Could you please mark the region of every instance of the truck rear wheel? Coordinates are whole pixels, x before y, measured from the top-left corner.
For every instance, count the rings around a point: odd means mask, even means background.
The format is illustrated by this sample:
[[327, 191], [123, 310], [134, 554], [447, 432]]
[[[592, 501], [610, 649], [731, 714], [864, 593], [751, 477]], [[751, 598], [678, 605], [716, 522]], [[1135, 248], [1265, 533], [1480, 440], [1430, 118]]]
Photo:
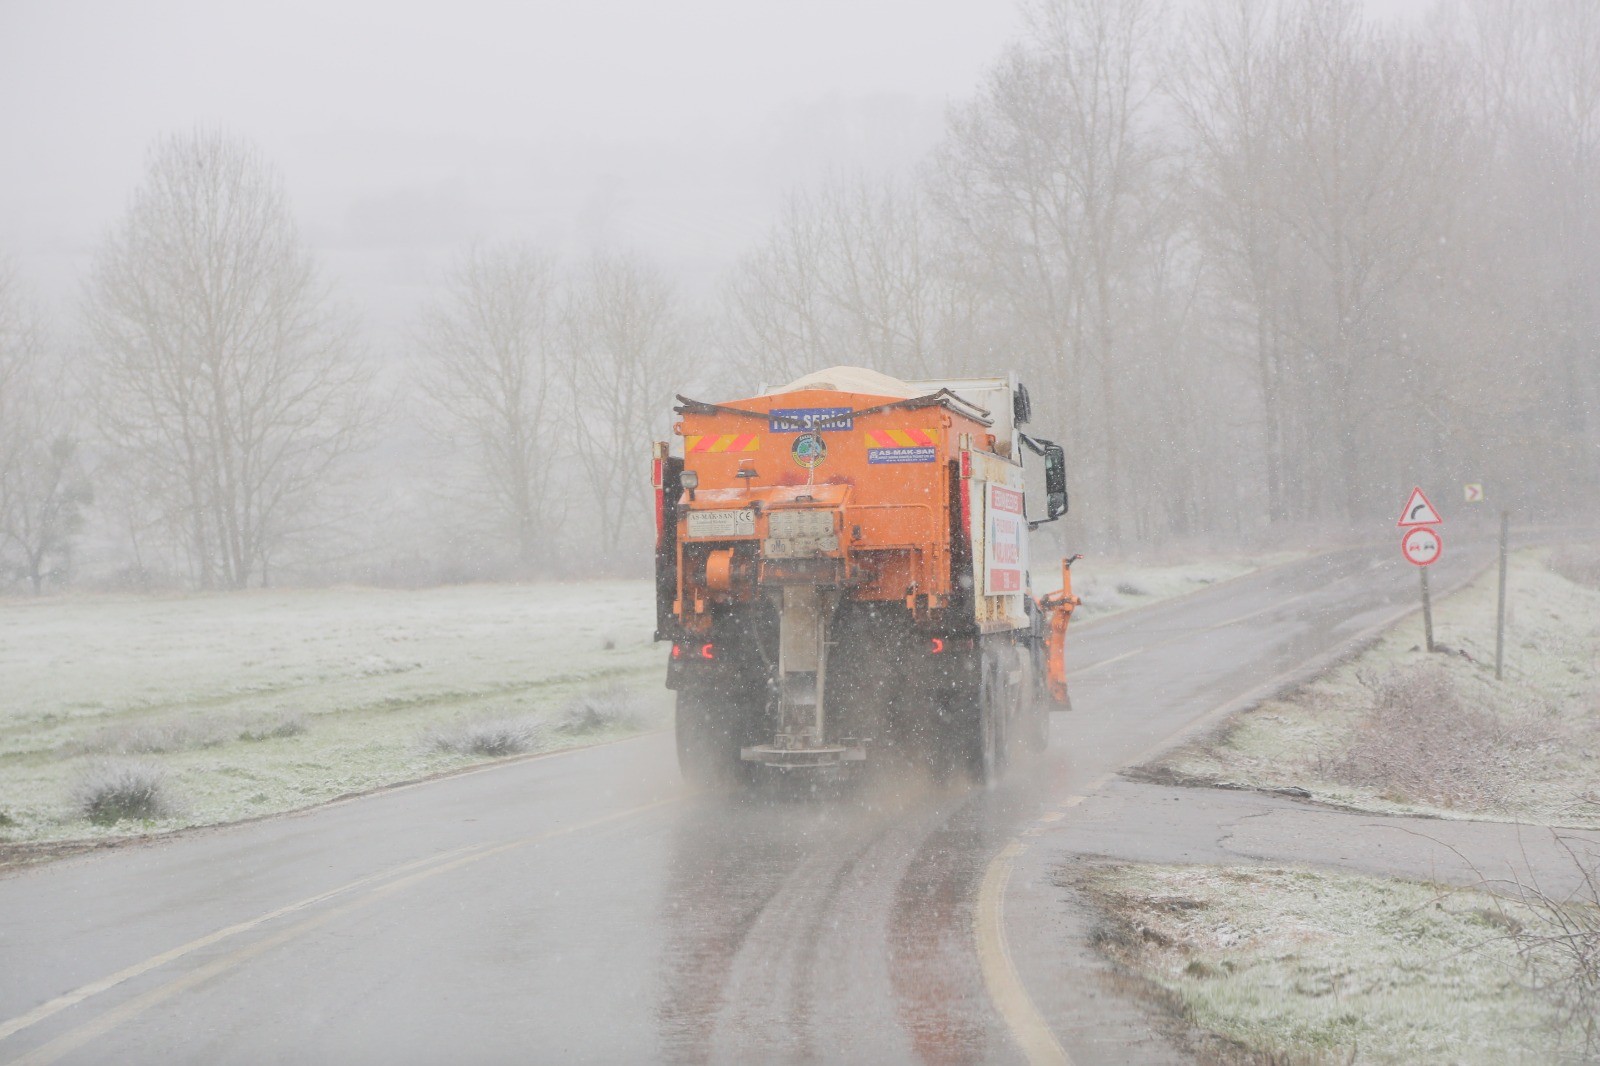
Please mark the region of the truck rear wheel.
[[675, 730], [679, 767], [684, 779], [697, 787], [718, 789], [734, 787], [748, 783], [750, 765], [741, 760], [740, 751], [746, 740], [748, 716], [735, 699], [714, 690], [679, 689], [676, 701]]
[[989, 787], [996, 785], [1003, 775], [1007, 762], [1009, 709], [1014, 696], [1002, 658], [1004, 649], [984, 648], [980, 653], [979, 671], [974, 700], [962, 730], [967, 770], [973, 783]]

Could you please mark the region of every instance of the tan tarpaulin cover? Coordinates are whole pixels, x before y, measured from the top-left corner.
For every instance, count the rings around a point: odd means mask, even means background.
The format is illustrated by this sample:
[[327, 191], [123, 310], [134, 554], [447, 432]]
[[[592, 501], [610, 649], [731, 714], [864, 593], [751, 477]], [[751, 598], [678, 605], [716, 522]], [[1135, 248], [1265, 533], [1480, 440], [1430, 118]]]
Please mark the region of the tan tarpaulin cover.
[[762, 394], [769, 396], [808, 390], [828, 390], [867, 395], [907, 399], [923, 396], [927, 392], [894, 377], [866, 368], [846, 366], [835, 366], [805, 375], [788, 384], [770, 390]]

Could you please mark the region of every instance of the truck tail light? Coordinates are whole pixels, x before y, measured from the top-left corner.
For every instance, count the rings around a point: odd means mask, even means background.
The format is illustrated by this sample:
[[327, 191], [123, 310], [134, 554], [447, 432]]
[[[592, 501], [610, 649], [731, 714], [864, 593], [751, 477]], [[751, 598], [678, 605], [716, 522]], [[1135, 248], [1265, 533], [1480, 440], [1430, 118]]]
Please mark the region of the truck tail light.
[[929, 650], [931, 654], [937, 655], [943, 653], [945, 649], [945, 642], [942, 638], [934, 637], [930, 641]]
[[[654, 494], [654, 511], [656, 535], [656, 546], [659, 550], [664, 540], [665, 520], [665, 494], [663, 489], [660, 485], [659, 474]], [[658, 469], [660, 464], [657, 462]]]
[[714, 644], [709, 642], [702, 645], [699, 650], [699, 654], [702, 659], [710, 661], [716, 658]]
[[656, 548], [660, 548], [664, 540], [665, 512], [666, 508], [664, 486], [664, 472], [668, 449], [664, 443], [656, 442], [652, 449], [651, 483], [654, 490], [654, 507], [656, 534]]
[[676, 642], [672, 644], [671, 651], [671, 658], [674, 660], [679, 660], [682, 656], [682, 650], [681, 645]]

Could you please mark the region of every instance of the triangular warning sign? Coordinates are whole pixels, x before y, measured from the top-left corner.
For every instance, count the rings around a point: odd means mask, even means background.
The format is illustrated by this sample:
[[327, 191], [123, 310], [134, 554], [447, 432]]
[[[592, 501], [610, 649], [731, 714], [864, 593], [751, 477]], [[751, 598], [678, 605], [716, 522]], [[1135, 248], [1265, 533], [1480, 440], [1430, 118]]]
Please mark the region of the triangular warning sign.
[[1401, 527], [1411, 527], [1438, 524], [1442, 522], [1442, 518], [1423, 493], [1419, 486], [1414, 488], [1396, 524]]

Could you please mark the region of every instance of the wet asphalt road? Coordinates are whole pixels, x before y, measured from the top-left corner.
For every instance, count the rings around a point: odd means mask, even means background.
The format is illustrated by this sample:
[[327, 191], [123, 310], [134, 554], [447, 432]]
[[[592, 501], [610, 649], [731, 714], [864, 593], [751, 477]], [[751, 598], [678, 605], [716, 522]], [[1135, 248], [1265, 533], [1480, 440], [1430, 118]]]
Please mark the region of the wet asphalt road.
[[[1079, 901], [1058, 880], [1042, 829], [1070, 822], [1081, 798], [1105, 789], [1115, 771], [1328, 661], [1357, 638], [1415, 605], [1416, 575], [1389, 543], [1277, 567], [1178, 600], [1080, 627], [1069, 638], [1074, 712], [1054, 715], [1051, 751], [991, 792], [904, 782], [823, 797], [767, 795], [752, 801], [689, 792], [679, 781], [668, 734], [487, 769], [267, 821], [76, 858], [0, 878], [0, 1063], [339, 1063], [720, 1061], [1007, 1062], [1025, 1059], [1015, 1031], [1017, 989], [998, 986], [977, 934], [987, 920], [1002, 932], [1007, 967], [1059, 1049], [1075, 1063], [1181, 1061], [1140, 1003], [1117, 992], [1091, 954]], [[1457, 548], [1434, 569], [1434, 588], [1445, 591], [1490, 561], [1487, 545]], [[979, 887], [1000, 854], [1015, 855], [1013, 875], [984, 912]], [[1183, 854], [1183, 823], [1165, 829], [1146, 815], [1131, 830]]]

